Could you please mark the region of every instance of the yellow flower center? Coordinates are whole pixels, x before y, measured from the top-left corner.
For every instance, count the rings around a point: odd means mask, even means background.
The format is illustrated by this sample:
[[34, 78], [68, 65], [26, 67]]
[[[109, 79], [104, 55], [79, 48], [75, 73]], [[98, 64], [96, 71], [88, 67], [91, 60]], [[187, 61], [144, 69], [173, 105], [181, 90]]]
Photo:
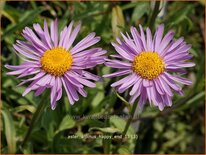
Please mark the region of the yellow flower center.
[[135, 57], [133, 63], [132, 67], [134, 72], [135, 72], [143, 78], [146, 79], [151, 80], [157, 77], [163, 72], [164, 72], [164, 63], [162, 59], [159, 55], [158, 53], [154, 52], [149, 52], [151, 51], [146, 52], [144, 51]]
[[61, 47], [57, 47], [50, 50], [47, 50], [41, 58], [40, 63], [41, 61], [42, 68], [44, 71], [49, 73], [55, 76], [60, 76], [62, 75], [71, 68], [71, 67], [73, 60], [71, 55], [70, 52], [65, 49]]

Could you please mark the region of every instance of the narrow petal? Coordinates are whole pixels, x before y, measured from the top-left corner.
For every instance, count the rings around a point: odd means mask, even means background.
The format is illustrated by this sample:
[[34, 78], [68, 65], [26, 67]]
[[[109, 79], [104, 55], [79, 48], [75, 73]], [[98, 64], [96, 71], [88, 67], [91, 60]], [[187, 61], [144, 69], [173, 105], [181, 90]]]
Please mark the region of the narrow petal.
[[158, 76], [157, 80], [159, 83], [160, 85], [161, 83], [161, 86], [164, 91], [164, 93], [165, 91], [167, 95], [172, 96], [173, 96], [173, 94], [170, 88], [164, 80], [159, 78]]
[[143, 46], [140, 35], [135, 27], [131, 27], [131, 29], [130, 30], [135, 43], [137, 52], [139, 53], [145, 49], [142, 48]]
[[14, 44], [13, 46], [16, 51], [17, 51], [22, 55], [28, 58], [35, 60], [38, 60], [36, 61], [40, 60], [40, 58], [30, 53], [25, 52], [24, 50], [17, 45]]
[[167, 48], [167, 46], [173, 38], [174, 36], [174, 32], [173, 31], [169, 31], [164, 37], [161, 42], [159, 48], [158, 46], [157, 51], [158, 53], [162, 53], [165, 48], [166, 46]]
[[77, 81], [86, 86], [94, 88], [92, 87], [96, 87], [96, 84], [88, 80], [84, 79], [77, 74], [75, 76], [75, 73], [70, 72], [70, 76], [74, 77]]
[[87, 92], [82, 88], [77, 88], [79, 93], [80, 94], [85, 97], [87, 96]]
[[95, 44], [100, 41], [100, 37], [96, 37], [94, 38], [89, 42], [86, 43], [77, 49], [75, 50], [71, 49], [71, 53], [73, 54], [81, 51]]
[[33, 31], [33, 30], [27, 27], [23, 30], [23, 36], [29, 41], [33, 44], [34, 44], [43, 50], [46, 50], [47, 48], [47, 47], [36, 35]]
[[26, 68], [17, 70], [14, 71], [5, 73], [8, 75], [16, 75], [24, 73], [27, 69], [28, 68], [24, 69]]
[[55, 48], [56, 46], [57, 48], [58, 42], [58, 22], [57, 17], [54, 22], [52, 21], [51, 25], [50, 29], [51, 28], [50, 32], [51, 34], [51, 38]]
[[70, 93], [71, 97], [75, 100], [73, 101], [78, 101], [79, 100], [79, 96], [78, 96], [77, 92], [74, 87], [70, 82], [66, 81], [65, 81], [67, 88]]
[[152, 81], [145, 79], [143, 79], [143, 86], [146, 87], [151, 87], [153, 85]]
[[88, 35], [78, 43], [71, 49], [72, 54], [74, 54], [86, 48], [84, 47], [83, 49], [82, 46], [86, 46], [84, 45], [89, 43], [92, 44], [90, 43], [93, 39], [94, 41], [95, 33], [93, 32]]
[[142, 43], [143, 43], [144, 51], [148, 51], [146, 44], [145, 34], [144, 33], [143, 29], [141, 25], [139, 25], [141, 37]]
[[16, 86], [20, 86], [30, 81], [32, 81], [40, 78], [44, 76], [45, 74], [45, 72], [41, 72], [37, 74], [32, 78], [25, 80], [24, 80], [19, 84]]
[[36, 83], [42, 78], [37, 78], [39, 79], [36, 79], [33, 81], [32, 82], [26, 89], [23, 93], [22, 96], [24, 96], [30, 92], [32, 90], [36, 90], [34, 89], [39, 87], [40, 86], [37, 87]]
[[133, 64], [129, 63], [117, 60], [106, 59], [105, 65], [113, 68], [126, 69], [131, 69], [132, 65]]
[[84, 85], [92, 88], [96, 87], [96, 84], [88, 80], [81, 78], [77, 78], [78, 81]]
[[154, 51], [153, 41], [152, 40], [152, 36], [151, 32], [149, 28], [146, 29], [147, 41], [147, 49], [150, 51]]
[[127, 82], [123, 83], [118, 89], [119, 92], [122, 93], [127, 89], [131, 87], [137, 80], [138, 75], [135, 74], [137, 73], [133, 73], [130, 78], [129, 78]]
[[73, 105], [75, 101], [74, 100], [71, 95], [70, 92], [67, 87], [65, 83], [66, 79], [65, 78], [61, 78], [62, 82], [63, 85], [69, 100], [70, 104], [72, 104]]
[[78, 87], [83, 88], [84, 86], [77, 80], [73, 77], [69, 75], [71, 74], [67, 73], [64, 75], [66, 79], [72, 83], [74, 85]]
[[51, 37], [50, 37], [47, 24], [46, 20], [44, 20], [44, 35], [47, 43], [50, 49], [54, 46], [53, 45], [51, 41]]
[[122, 49], [122, 47], [114, 43], [112, 43], [112, 44], [117, 52], [123, 57], [128, 60], [133, 61], [133, 57], [127, 53], [127, 52]]
[[132, 88], [132, 89], [129, 94], [131, 95], [129, 96], [132, 96], [136, 93], [140, 86], [141, 83], [142, 85], [142, 78], [140, 76], [138, 77], [136, 82]]
[[174, 67], [179, 68], [183, 68], [184, 66], [184, 68], [188, 67], [192, 67], [196, 65], [194, 64], [196, 63], [190, 62], [185, 63], [187, 62], [183, 63], [176, 63], [170, 64], [172, 63], [168, 64], [169, 65], [165, 68], [171, 68], [173, 67], [176, 68]]
[[47, 74], [39, 80], [36, 84], [40, 86], [45, 86], [49, 85], [50, 82], [53, 76], [49, 74]]
[[140, 110], [141, 110], [146, 102], [147, 98], [146, 91], [144, 87], [142, 90], [142, 92], [139, 100], [138, 107]]
[[55, 81], [52, 87], [51, 86], [51, 91], [50, 95], [51, 101], [50, 100], [51, 105], [51, 109], [54, 110], [56, 108], [57, 96], [57, 90], [58, 92], [57, 85], [57, 81], [55, 78]]
[[117, 81], [112, 84], [111, 83], [111, 87], [116, 87], [126, 82], [126, 80], [127, 82], [129, 78], [130, 80], [131, 75], [127, 76], [118, 81]]
[[47, 88], [45, 87], [40, 87], [36, 90], [35, 95], [36, 96], [38, 96], [43, 93], [43, 91]]
[[57, 101], [61, 99], [60, 98], [62, 97], [62, 83], [61, 78], [63, 77], [57, 77], [57, 92], [58, 90], [57, 95]]
[[69, 38], [67, 43], [65, 44], [64, 45], [65, 49], [68, 50], [69, 50], [69, 49], [73, 43], [76, 38], [77, 35], [80, 30], [81, 26], [81, 23], [79, 23], [74, 29], [72, 32], [70, 37]]
[[21, 78], [27, 76], [28, 76], [39, 73], [40, 71], [41, 73], [41, 70], [36, 68], [30, 68], [24, 72], [17, 77], [17, 78]]
[[49, 49], [49, 45], [48, 45], [45, 37], [44, 32], [40, 25], [38, 24], [33, 24], [33, 27], [36, 32], [40, 38], [42, 42], [43, 43], [44, 43], [47, 48], [48, 49]]
[[[73, 24], [75, 22], [72, 21], [69, 25], [65, 33], [66, 34], [61, 34], [65, 36], [62, 36], [63, 41], [62, 42], [62, 46], [66, 49], [68, 43], [71, 36]], [[60, 41], [61, 41], [61, 40], [60, 39]]]
[[[132, 54], [136, 54], [134, 55], [138, 54], [137, 49], [136, 51], [136, 47], [132, 39], [130, 37], [129, 39], [129, 34], [127, 34], [128, 38], [122, 33], [121, 34], [122, 36], [125, 41], [125, 45], [130, 49], [131, 53]], [[123, 42], [122, 41], [122, 43], [123, 43]]]
[[154, 51], [156, 51], [157, 52], [160, 45], [160, 41], [161, 42], [164, 30], [164, 24], [161, 24], [157, 29], [154, 36]]
[[[135, 101], [139, 96], [144, 88], [142, 82], [142, 80], [140, 80], [139, 84], [137, 89], [132, 89], [136, 91], [135, 92], [134, 95], [132, 95], [129, 101], [129, 103], [134, 103]], [[136, 83], [136, 85], [137, 85], [137, 84]], [[133, 86], [133, 88], [134, 88], [134, 87]], [[133, 94], [133, 93], [132, 92], [132, 94]]]
[[163, 74], [160, 76], [159, 76], [162, 80], [163, 78], [165, 82], [173, 89], [178, 92], [179, 91], [181, 91], [181, 87], [176, 84], [175, 83], [173, 80], [171, 80], [165, 73]]
[[184, 38], [182, 37], [180, 38], [173, 43], [172, 46], [167, 50], [170, 51], [171, 51], [181, 44], [184, 40]]
[[154, 84], [157, 91], [160, 95], [164, 95], [165, 94], [164, 90], [161, 86], [161, 85], [158, 80], [154, 79]]
[[43, 54], [43, 52], [39, 51], [34, 47], [30, 44], [23, 41], [18, 40], [16, 41], [19, 47], [20, 47], [28, 53], [30, 53], [36, 55], [37, 57], [41, 57]]
[[67, 30], [68, 29], [66, 25], [64, 28], [60, 33], [60, 37], [59, 40], [60, 38], [58, 46], [63, 47], [65, 47], [63, 45], [63, 41], [64, 41]]
[[82, 74], [80, 74], [88, 79], [96, 81], [99, 81], [101, 78], [100, 77], [96, 75], [86, 71], [82, 71]]
[[168, 74], [169, 73], [165, 73], [169, 78], [179, 83], [181, 83], [187, 85], [191, 85], [192, 83], [193, 82], [188, 79], [176, 76]]
[[133, 70], [121, 70], [110, 74], [104, 75], [103, 76], [103, 77], [107, 78], [111, 77], [109, 78], [114, 77], [115, 77], [128, 74], [133, 72], [131, 71]]

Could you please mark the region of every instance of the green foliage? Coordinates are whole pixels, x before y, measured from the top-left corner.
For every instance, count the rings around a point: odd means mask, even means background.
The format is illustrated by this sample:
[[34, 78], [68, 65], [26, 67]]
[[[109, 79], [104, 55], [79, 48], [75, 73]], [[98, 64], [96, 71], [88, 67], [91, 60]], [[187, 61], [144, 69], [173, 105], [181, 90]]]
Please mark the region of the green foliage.
[[[46, 153], [92, 153], [96, 154], [107, 153], [113, 153], [119, 143], [122, 142], [121, 146], [117, 149], [119, 154], [140, 153], [204, 153], [204, 137], [205, 133], [204, 124], [204, 97], [205, 77], [204, 72], [205, 68], [204, 41], [204, 0], [190, 2], [160, 2], [160, 10], [153, 10], [155, 3], [150, 1], [142, 2], [92, 2], [42, 1], [0, 2], [1, 28], [1, 50], [2, 72], [1, 76], [2, 82], [2, 102], [1, 153], [21, 153], [28, 154], [37, 153], [41, 154]], [[7, 69], [3, 66], [6, 64], [19, 65], [22, 61], [14, 52], [12, 45], [17, 39], [22, 40], [21, 32], [24, 27], [31, 27], [35, 23], [43, 24], [44, 18], [49, 22], [57, 17], [59, 24], [59, 31], [73, 19], [75, 23], [82, 22], [82, 28], [77, 38], [77, 42], [93, 30], [102, 39], [96, 46], [101, 47], [108, 51], [107, 55], [116, 53], [110, 43], [115, 40], [114, 36], [119, 36], [120, 32], [124, 32], [129, 31], [131, 25], [138, 27], [141, 23], [145, 29], [149, 24], [153, 30], [160, 24], [164, 22], [166, 31], [173, 28], [176, 38], [183, 36], [187, 42], [192, 45], [191, 53], [193, 57], [192, 61], [196, 63], [196, 66], [187, 70], [189, 72], [184, 76], [194, 81], [192, 86], [183, 87], [185, 94], [183, 97], [175, 95], [173, 99], [173, 106], [161, 112], [155, 107], [150, 107], [149, 104], [145, 107], [139, 117], [135, 117], [125, 137], [120, 137], [126, 124], [131, 106], [128, 102], [128, 92], [121, 94], [116, 93], [109, 85], [117, 79], [105, 79], [97, 83], [97, 87], [93, 89], [87, 88], [86, 90], [88, 94], [87, 98], [82, 97], [74, 105], [70, 105], [65, 93], [64, 93], [55, 110], [51, 110], [48, 101], [45, 109], [41, 112], [29, 138], [25, 146], [21, 145], [31, 124], [32, 119], [43, 96], [34, 97], [33, 91], [24, 97], [22, 97], [22, 93], [27, 86], [15, 87], [21, 81], [13, 76], [6, 76]], [[100, 76], [112, 72], [113, 70], [102, 65], [89, 70]], [[112, 138], [106, 140], [106, 136], [111, 136]]]
[[56, 130], [56, 134], [59, 132], [64, 130], [73, 128], [75, 126], [75, 122], [73, 119], [72, 120], [70, 115], [66, 115], [61, 122], [57, 131]]
[[10, 113], [8, 110], [4, 109], [3, 111], [2, 109], [2, 113], [4, 125], [4, 130], [8, 147], [8, 152], [13, 153], [17, 152], [16, 151], [16, 132], [14, 124], [14, 122]]

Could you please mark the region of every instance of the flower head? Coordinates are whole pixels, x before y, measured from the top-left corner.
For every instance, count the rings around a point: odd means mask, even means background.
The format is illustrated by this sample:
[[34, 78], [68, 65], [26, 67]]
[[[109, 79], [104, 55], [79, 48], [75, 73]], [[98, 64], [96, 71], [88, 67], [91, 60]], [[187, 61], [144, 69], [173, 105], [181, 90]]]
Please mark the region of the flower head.
[[75, 39], [77, 35], [80, 30], [81, 24], [79, 24], [72, 30], [73, 25], [73, 21], [61, 31], [60, 36], [58, 34], [58, 24], [57, 19], [51, 22], [50, 33], [48, 29], [47, 23], [45, 20], [43, 30], [39, 24], [34, 24], [33, 27], [35, 32], [31, 29], [27, 27], [23, 30], [23, 37], [28, 41], [21, 41], [17, 40], [17, 43], [13, 45], [16, 52], [24, 61], [23, 63], [17, 66], [9, 65], [5, 65], [5, 67], [13, 71], [6, 73], [9, 75], [18, 75], [18, 78], [34, 75], [32, 77], [22, 81], [19, 86], [28, 82], [31, 82], [23, 94], [23, 96], [30, 92], [31, 90], [35, 90], [35, 95], [38, 96], [47, 88], [51, 88], [51, 108], [55, 109], [57, 101], [61, 98], [62, 94], [62, 86], [65, 89], [69, 100], [72, 105], [74, 102], [79, 100], [79, 94], [85, 97], [88, 96], [83, 86], [95, 87], [95, 83], [91, 82], [90, 80], [96, 81], [99, 80], [99, 77], [84, 70], [94, 67], [98, 64], [104, 63], [105, 56], [102, 56], [107, 52], [100, 48], [96, 48], [86, 49], [100, 41], [100, 37], [95, 37], [95, 32], [91, 33], [74, 46], [72, 46]]
[[191, 81], [180, 76], [180, 73], [185, 73], [184, 67], [193, 67], [194, 63], [186, 61], [192, 57], [188, 51], [192, 46], [186, 44], [183, 38], [173, 41], [174, 32], [170, 31], [163, 37], [164, 25], [160, 25], [157, 29], [153, 38], [149, 28], [146, 29], [146, 36], [141, 25], [140, 26], [140, 34], [134, 26], [130, 29], [132, 37], [127, 33], [127, 37], [122, 33], [123, 41], [117, 38], [117, 43], [111, 43], [114, 47], [118, 54], [112, 55], [110, 56], [118, 59], [117, 60], [111, 59], [105, 59], [107, 60], [105, 64], [110, 67], [117, 68], [120, 70], [112, 74], [104, 75], [104, 77], [111, 77], [126, 76], [110, 86], [114, 87], [121, 93], [132, 87], [129, 93], [131, 97], [130, 99], [130, 103], [134, 103], [139, 96], [139, 107], [142, 108], [148, 98], [149, 103], [159, 107], [160, 110], [163, 110], [165, 106], [171, 106], [172, 104], [171, 99], [173, 95], [172, 89], [181, 95], [183, 95], [182, 88], [177, 84], [179, 83], [187, 85], [191, 85]]

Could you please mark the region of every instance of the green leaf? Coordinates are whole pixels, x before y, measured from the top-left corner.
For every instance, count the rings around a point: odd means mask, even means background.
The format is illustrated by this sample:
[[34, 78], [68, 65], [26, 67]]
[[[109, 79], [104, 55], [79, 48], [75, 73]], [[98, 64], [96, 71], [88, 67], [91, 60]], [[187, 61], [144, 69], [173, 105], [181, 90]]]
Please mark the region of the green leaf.
[[33, 154], [33, 147], [32, 143], [28, 143], [24, 148], [21, 148], [21, 150], [23, 153], [24, 154]]
[[92, 106], [95, 107], [99, 106], [100, 102], [104, 99], [104, 94], [103, 90], [101, 89], [103, 89], [103, 85], [99, 83], [97, 83], [97, 88], [100, 88], [102, 91], [98, 91], [94, 98], [93, 99], [91, 103]]
[[[117, 128], [121, 131], [123, 131], [125, 127], [126, 123], [127, 122], [123, 119], [117, 116], [113, 116], [109, 118], [111, 119], [109, 120], [111, 125]], [[127, 135], [134, 135], [135, 133], [134, 129], [130, 126], [128, 130]]]
[[111, 20], [112, 28], [113, 36], [116, 37], [120, 35], [120, 28], [117, 27], [123, 27], [124, 29], [125, 23], [124, 18], [122, 10], [119, 6], [116, 6], [112, 8], [112, 22]]
[[121, 145], [123, 146], [120, 146], [119, 150], [118, 148], [118, 153], [121, 154], [131, 154], [132, 153], [127, 146]]
[[139, 2], [135, 8], [134, 10], [131, 19], [132, 17], [132, 22], [137, 23], [140, 18], [146, 13], [148, 13], [149, 9], [149, 7], [150, 7], [148, 2]]
[[124, 104], [125, 104], [129, 111], [131, 111], [131, 106], [129, 102], [128, 102], [121, 96], [120, 96], [114, 89], [115, 93], [120, 100], [122, 100]]
[[56, 134], [59, 133], [59, 132], [64, 130], [73, 128], [75, 126], [75, 122], [71, 116], [70, 115], [66, 115], [61, 122], [59, 128], [56, 132]]
[[6, 139], [8, 147], [8, 153], [12, 153], [11, 154], [16, 152], [16, 130], [14, 124], [14, 122], [10, 113], [8, 110], [4, 109], [5, 110], [2, 110], [3, 121], [5, 136], [6, 134]]
[[11, 27], [7, 27], [7, 28], [4, 32], [2, 36], [2, 41], [5, 37], [9, 36], [15, 32], [20, 29], [22, 29], [29, 23], [38, 15], [44, 10], [43, 8], [39, 8], [36, 10], [28, 11], [24, 14], [22, 16], [19, 20], [18, 24], [12, 25]]
[[82, 145], [81, 141], [82, 140], [78, 138], [76, 139], [77, 138], [72, 139], [65, 137], [62, 136], [58, 134], [58, 135], [55, 136], [53, 142], [53, 148], [52, 148], [55, 152], [53, 153], [64, 154], [73, 153], [78, 154], [83, 153], [81, 152], [85, 149], [84, 146], [86, 147], [86, 145]]
[[[135, 136], [137, 136], [132, 126], [129, 126], [129, 128], [125, 136], [129, 139], [126, 141], [128, 146], [127, 145], [128, 149], [129, 150], [133, 150], [135, 146], [135, 143], [137, 137]], [[109, 122], [110, 122], [110, 126], [113, 127], [118, 128], [122, 133], [124, 130], [126, 125], [126, 121], [123, 119], [117, 116], [111, 116]], [[136, 138], [132, 138], [135, 137], [136, 137]]]
[[[101, 121], [97, 119], [87, 119], [85, 120], [87, 124], [91, 127], [103, 127], [104, 125], [105, 124]], [[92, 116], [94, 116], [93, 114]], [[91, 115], [90, 114], [90, 116], [91, 116]], [[86, 115], [86, 117], [87, 117], [87, 116]], [[97, 115], [97, 117], [98, 117], [98, 116]]]
[[0, 14], [1, 14], [3, 9], [5, 5], [5, 2], [7, 1], [3, 0], [1, 1], [0, 2]]
[[18, 19], [23, 15], [21, 14], [25, 11], [21, 10], [20, 10], [12, 6], [8, 5], [4, 5], [2, 12], [2, 16], [3, 15], [7, 18], [13, 23], [17, 23]]
[[183, 8], [178, 10], [179, 11], [173, 12], [175, 13], [170, 16], [168, 16], [166, 21], [164, 22], [167, 23], [167, 22], [170, 23], [172, 25], [177, 25], [185, 19], [191, 12], [193, 8], [193, 5], [186, 5], [188, 6], [184, 6], [184, 10]]
[[19, 106], [15, 108], [15, 112], [18, 112], [16, 113], [21, 112], [23, 112], [21, 111], [27, 110], [31, 112], [32, 113], [33, 113], [37, 110], [36, 109], [34, 106], [30, 105], [21, 105], [23, 106]]
[[187, 102], [182, 106], [179, 108], [175, 110], [177, 111], [181, 111], [191, 107], [199, 106], [198, 105], [202, 103], [200, 101], [204, 99], [205, 95], [205, 92], [203, 91], [199, 93], [189, 100], [187, 101], [189, 102]]
[[119, 133], [122, 131], [117, 128], [111, 127], [100, 128], [98, 127], [93, 127], [88, 130], [91, 131], [96, 130], [101, 131], [105, 133]]
[[132, 1], [131, 3], [128, 3], [122, 6], [121, 5], [122, 10], [127, 10], [128, 9], [135, 8], [138, 4], [139, 2]]

